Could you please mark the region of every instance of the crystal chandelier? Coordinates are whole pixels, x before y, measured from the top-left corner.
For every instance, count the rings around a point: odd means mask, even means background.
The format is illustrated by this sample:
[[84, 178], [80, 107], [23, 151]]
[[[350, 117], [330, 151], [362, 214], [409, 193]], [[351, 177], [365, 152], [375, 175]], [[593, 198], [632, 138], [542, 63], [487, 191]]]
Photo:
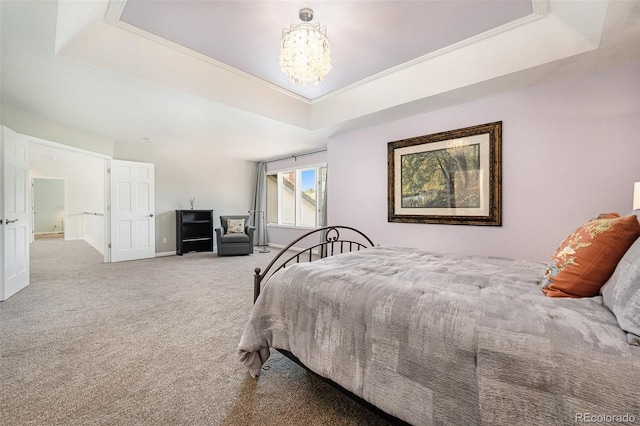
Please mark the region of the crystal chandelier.
[[299, 11], [299, 16], [303, 23], [296, 25], [291, 25], [289, 29], [283, 30], [279, 60], [281, 69], [289, 78], [292, 83], [301, 85], [305, 87], [309, 84], [317, 85], [322, 82], [331, 69], [330, 47], [326, 32], [326, 27], [321, 28], [319, 24], [314, 25], [309, 22], [313, 19], [313, 11], [308, 8], [304, 8]]

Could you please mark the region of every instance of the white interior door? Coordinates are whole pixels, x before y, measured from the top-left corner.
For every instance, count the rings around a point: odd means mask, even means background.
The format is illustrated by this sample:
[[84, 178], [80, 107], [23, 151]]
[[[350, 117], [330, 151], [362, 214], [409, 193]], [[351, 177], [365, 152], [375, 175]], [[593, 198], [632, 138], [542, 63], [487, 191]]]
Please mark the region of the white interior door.
[[28, 142], [26, 137], [2, 126], [0, 140], [0, 151], [2, 158], [0, 165], [3, 182], [0, 197], [0, 211], [2, 223], [0, 225], [1, 248], [2, 274], [0, 285], [0, 300], [5, 300], [25, 287], [29, 284], [29, 245], [30, 239], [28, 175]]
[[111, 160], [110, 175], [110, 241], [111, 261], [115, 262], [155, 257], [155, 243], [154, 164], [115, 160]]

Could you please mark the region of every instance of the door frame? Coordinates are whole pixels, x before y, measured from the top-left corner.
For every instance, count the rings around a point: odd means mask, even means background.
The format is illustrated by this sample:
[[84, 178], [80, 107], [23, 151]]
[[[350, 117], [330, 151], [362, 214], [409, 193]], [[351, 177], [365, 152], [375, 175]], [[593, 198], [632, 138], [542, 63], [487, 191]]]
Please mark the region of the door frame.
[[[112, 156], [95, 152], [56, 142], [29, 135], [25, 135], [30, 147], [32, 143], [39, 145], [85, 155], [102, 159], [103, 161], [103, 171], [104, 197], [103, 201], [104, 221], [104, 262], [109, 263], [112, 261], [111, 256], [111, 213], [110, 209], [111, 203], [111, 193], [110, 176], [111, 160], [114, 160]], [[67, 212], [68, 200], [67, 181], [65, 179], [65, 221], [69, 213]], [[29, 179], [46, 177], [34, 176], [29, 175]], [[32, 235], [31, 237], [33, 242], [33, 222], [31, 225]], [[29, 221], [33, 221], [33, 216], [31, 213]], [[154, 248], [154, 257], [155, 255], [155, 246]], [[155, 233], [155, 229], [151, 231]]]
[[[109, 227], [110, 219], [110, 215], [108, 210], [109, 202], [109, 196], [108, 192], [109, 184], [107, 171], [108, 172], [109, 163], [113, 156], [111, 156], [63, 144], [32, 136], [26, 135], [29, 144], [33, 143], [51, 148], [63, 150], [98, 158], [103, 159], [104, 193], [103, 207], [104, 215], [104, 245], [103, 250], [105, 263], [110, 262], [110, 251], [109, 247], [110, 239], [110, 231]], [[67, 216], [67, 189], [65, 180], [65, 221]], [[32, 233], [32, 241], [33, 239], [33, 231]], [[32, 178], [31, 174], [29, 177]]]
[[63, 177], [54, 177], [30, 176], [31, 192], [31, 213], [30, 217], [31, 223], [31, 242], [33, 242], [35, 238], [35, 180], [58, 180], [63, 182], [63, 225], [66, 225], [67, 221], [68, 212], [67, 187], [67, 179]]

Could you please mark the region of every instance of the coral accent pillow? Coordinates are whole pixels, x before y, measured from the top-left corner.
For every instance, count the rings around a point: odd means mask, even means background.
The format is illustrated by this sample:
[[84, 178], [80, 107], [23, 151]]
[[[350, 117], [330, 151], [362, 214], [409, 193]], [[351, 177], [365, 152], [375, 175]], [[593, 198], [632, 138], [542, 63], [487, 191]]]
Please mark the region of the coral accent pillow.
[[615, 213], [607, 213], [590, 220], [569, 236], [560, 246], [551, 258], [546, 272], [542, 282], [542, 290], [548, 297], [590, 297], [598, 295], [600, 289], [610, 277], [624, 254], [640, 235], [640, 223], [636, 215], [621, 217]]

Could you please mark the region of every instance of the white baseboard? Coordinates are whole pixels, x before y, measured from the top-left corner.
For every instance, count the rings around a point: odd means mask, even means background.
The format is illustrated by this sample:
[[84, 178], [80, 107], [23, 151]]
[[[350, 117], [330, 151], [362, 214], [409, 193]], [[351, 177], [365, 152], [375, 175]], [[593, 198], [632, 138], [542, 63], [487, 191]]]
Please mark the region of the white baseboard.
[[170, 252], [165, 252], [155, 253], [155, 257], [163, 257], [170, 256], [174, 256], [178, 253], [175, 251], [168, 251]]
[[[169, 251], [167, 252], [159, 252], [155, 253], [155, 257], [162, 257], [173, 256], [177, 255], [177, 252], [175, 251]], [[218, 252], [215, 250], [209, 253], [215, 254]]]
[[[266, 245], [268, 246], [266, 247], [275, 248], [281, 249], [285, 247], [285, 245], [283, 245], [270, 243]], [[263, 246], [254, 246], [254, 248], [258, 248]]]
[[[268, 247], [274, 247], [272, 248], [282, 249], [286, 247], [286, 245], [276, 244], [272, 243], [268, 243]], [[301, 252], [305, 250], [306, 250], [306, 248], [293, 246], [294, 247], [289, 248], [289, 250], [294, 251]], [[318, 249], [311, 250], [314, 254], [318, 254]], [[260, 246], [255, 246], [258, 247]]]

